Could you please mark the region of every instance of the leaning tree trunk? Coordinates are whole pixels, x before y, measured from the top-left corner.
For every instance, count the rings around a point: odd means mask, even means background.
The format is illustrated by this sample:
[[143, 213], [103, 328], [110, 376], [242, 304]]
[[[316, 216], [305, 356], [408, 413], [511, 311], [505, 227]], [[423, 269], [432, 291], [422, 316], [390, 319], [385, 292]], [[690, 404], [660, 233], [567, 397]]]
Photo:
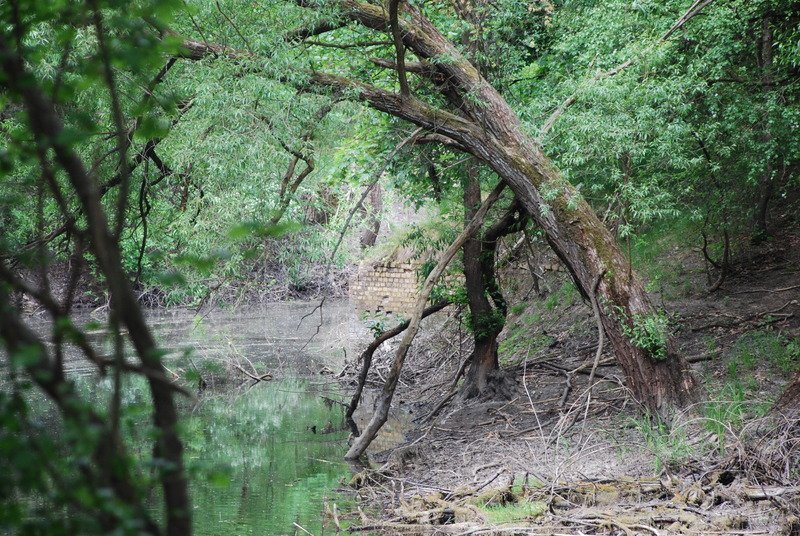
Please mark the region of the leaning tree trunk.
[[[360, 433], [353, 417], [360, 402], [364, 387], [372, 364], [372, 360], [375, 352], [383, 343], [405, 331], [410, 326], [410, 319], [402, 322], [392, 329], [384, 332], [377, 336], [364, 350], [358, 360], [361, 364], [361, 368], [358, 375], [356, 388], [345, 413], [345, 419], [354, 436], [358, 436]], [[425, 318], [443, 309], [452, 303], [448, 300], [443, 300], [423, 310], [420, 317], [420, 320]]]
[[[481, 397], [487, 398], [502, 394], [502, 381], [498, 374], [499, 366], [497, 339], [504, 325], [506, 313], [492, 307], [487, 294], [487, 277], [493, 276], [494, 251], [491, 252], [491, 274], [487, 274], [484, 269], [486, 265], [482, 236], [477, 234], [469, 238], [463, 248], [463, 262], [466, 290], [470, 313], [470, 327], [473, 334], [473, 350], [470, 359], [470, 365], [461, 388], [461, 396], [465, 398]], [[468, 53], [469, 59], [475, 63], [481, 40], [480, 25], [482, 21], [476, 10], [469, 5], [456, 2], [454, 5], [460, 17], [469, 23], [471, 27], [462, 35], [462, 43]], [[467, 163], [463, 197], [466, 223], [471, 220], [481, 201], [481, 191], [478, 176], [478, 163], [473, 158]]]
[[[544, 232], [551, 247], [566, 266], [582, 293], [589, 297], [599, 274], [605, 274], [598, 288], [601, 321], [634, 397], [652, 412], [667, 415], [690, 400], [695, 383], [686, 361], [679, 355], [673, 337], [664, 335], [655, 346], [642, 344], [644, 337], [638, 337], [657, 313], [638, 278], [629, 268], [629, 261], [622, 253], [614, 237], [580, 194], [559, 172], [543, 152], [539, 143], [528, 135], [514, 112], [499, 93], [483, 78], [475, 67], [413, 6], [403, 2], [399, 19], [405, 45], [422, 61], [402, 67], [430, 80], [450, 103], [458, 105], [458, 114], [435, 108], [411, 95], [399, 94], [338, 76], [317, 72], [309, 73], [308, 84], [347, 89], [374, 108], [404, 119], [452, 139], [466, 151], [488, 164], [511, 188], [527, 213]], [[343, 15], [367, 27], [386, 32], [390, 27], [384, 7], [357, 0], [339, 0]]]

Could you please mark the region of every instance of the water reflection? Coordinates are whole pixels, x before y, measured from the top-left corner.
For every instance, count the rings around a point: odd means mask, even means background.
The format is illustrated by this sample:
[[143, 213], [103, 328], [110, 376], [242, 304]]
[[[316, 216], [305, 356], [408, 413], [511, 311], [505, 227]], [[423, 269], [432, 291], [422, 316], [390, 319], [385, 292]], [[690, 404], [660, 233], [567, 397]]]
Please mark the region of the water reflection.
[[[327, 304], [320, 319], [319, 312], [301, 322], [302, 316], [312, 311], [316, 304], [302, 303], [274, 304], [262, 309], [231, 313], [217, 312], [206, 317], [161, 316], [150, 318], [162, 343], [175, 348], [191, 347], [193, 363], [209, 381], [195, 407], [185, 408], [184, 429], [187, 466], [193, 471], [192, 492], [196, 533], [200, 535], [239, 534], [276, 535], [300, 533], [294, 523], [317, 535], [322, 533], [322, 513], [326, 497], [341, 504], [347, 498], [334, 495], [340, 479], [350, 474], [343, 458], [347, 445], [342, 406], [331, 401], [344, 399], [337, 382], [319, 371], [340, 371], [346, 355], [352, 355], [357, 342], [364, 337], [364, 328], [346, 302]], [[256, 383], [230, 365], [235, 362], [248, 371], [271, 372], [276, 380]]]
[[[343, 459], [347, 446], [342, 407], [333, 400], [345, 400], [338, 383], [328, 372], [339, 371], [369, 334], [346, 302], [326, 304], [321, 319], [318, 312], [300, 324], [300, 317], [314, 309], [315, 303], [283, 303], [245, 311], [219, 312], [200, 317], [187, 310], [151, 313], [148, 319], [162, 348], [170, 350], [163, 361], [170, 371], [185, 379], [199, 374], [197, 400], [180, 398], [181, 433], [185, 443], [185, 462], [190, 474], [195, 532], [200, 535], [277, 535], [301, 533], [295, 523], [318, 536], [322, 534], [322, 513], [326, 496], [342, 507], [347, 497], [334, 494], [340, 479], [351, 474]], [[148, 459], [153, 431], [149, 413], [149, 391], [142, 377], [127, 377], [122, 386], [122, 429], [132, 452]], [[96, 368], [73, 349], [66, 354], [65, 367], [84, 397], [101, 410], [107, 407], [113, 378], [99, 378]], [[76, 315], [75, 322], [90, 329], [90, 338], [99, 352], [110, 355], [112, 348], [102, 317]], [[60, 422], [53, 408], [36, 390], [30, 393], [37, 423], [59, 434]], [[254, 383], [232, 365], [235, 361], [247, 370], [272, 373], [273, 381]], [[152, 473], [140, 476], [153, 491], [151, 503], [156, 511], [160, 510], [159, 490]], [[36, 329], [45, 335], [52, 328], [46, 319], [32, 319]]]
[[[294, 534], [296, 522], [316, 535], [321, 533], [323, 503], [326, 497], [332, 497], [340, 478], [348, 473], [348, 466], [341, 460], [347, 447], [342, 408], [325, 400], [310, 381], [293, 379], [269, 382], [232, 397], [224, 394], [206, 397], [185, 424], [186, 462], [196, 472], [192, 492], [195, 509], [195, 526], [199, 535], [236, 534]], [[340, 504], [343, 498], [333, 496]]]

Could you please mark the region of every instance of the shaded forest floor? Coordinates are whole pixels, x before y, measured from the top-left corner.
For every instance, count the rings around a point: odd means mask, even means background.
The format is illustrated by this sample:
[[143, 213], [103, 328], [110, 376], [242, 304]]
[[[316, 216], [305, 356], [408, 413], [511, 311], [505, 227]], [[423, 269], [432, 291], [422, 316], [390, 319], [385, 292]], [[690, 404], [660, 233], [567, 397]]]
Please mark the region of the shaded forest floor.
[[[378, 442], [374, 468], [358, 473], [351, 483], [367, 513], [352, 514], [350, 531], [389, 534], [655, 534], [800, 534], [800, 425], [765, 416], [800, 362], [800, 237], [789, 232], [737, 256], [725, 281], [715, 293], [706, 292], [708, 282], [700, 253], [661, 245], [666, 261], [649, 266], [651, 289], [671, 316], [681, 347], [705, 389], [698, 402], [665, 426], [644, 418], [624, 386], [623, 376], [606, 347], [591, 390], [588, 381], [597, 343], [597, 329], [590, 309], [562, 274], [550, 274], [547, 296], [531, 298], [525, 273], [505, 273], [505, 284], [519, 282], [499, 351], [504, 372], [517, 379], [517, 391], [511, 400], [491, 401], [454, 399], [435, 415], [430, 415], [449, 388], [462, 359], [469, 355], [470, 338], [455, 311], [430, 319], [406, 366], [396, 398], [402, 424]], [[371, 382], [378, 386], [392, 356], [391, 347], [378, 356]], [[363, 404], [360, 427], [372, 408]]]

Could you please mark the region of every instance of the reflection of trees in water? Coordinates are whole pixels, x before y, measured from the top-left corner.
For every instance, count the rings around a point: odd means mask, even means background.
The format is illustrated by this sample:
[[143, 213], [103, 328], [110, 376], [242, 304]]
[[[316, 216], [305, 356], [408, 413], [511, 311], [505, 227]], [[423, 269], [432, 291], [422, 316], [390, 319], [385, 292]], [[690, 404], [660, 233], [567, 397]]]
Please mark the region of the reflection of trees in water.
[[[341, 460], [346, 446], [342, 408], [318, 395], [319, 386], [313, 386], [302, 380], [281, 380], [252, 389], [236, 397], [222, 395], [210, 397], [204, 400], [187, 422], [186, 453], [191, 468], [201, 473], [193, 490], [198, 534], [218, 534], [221, 524], [231, 523], [257, 533], [291, 530], [293, 520], [310, 529], [319, 527], [323, 496], [328, 495], [348, 468]], [[328, 434], [322, 433], [329, 422], [332, 429]], [[310, 426], [316, 426], [318, 434], [311, 433]]]

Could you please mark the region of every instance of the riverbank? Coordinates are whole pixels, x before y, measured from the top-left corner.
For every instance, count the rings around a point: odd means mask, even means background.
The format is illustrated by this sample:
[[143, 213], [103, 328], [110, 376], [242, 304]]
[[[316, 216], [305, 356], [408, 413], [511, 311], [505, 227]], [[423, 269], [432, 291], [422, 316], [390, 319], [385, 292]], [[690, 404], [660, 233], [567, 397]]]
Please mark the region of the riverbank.
[[[301, 277], [289, 273], [289, 269], [279, 263], [265, 261], [250, 263], [244, 273], [220, 277], [199, 279], [188, 279], [178, 271], [166, 272], [148, 282], [136, 278], [133, 287], [140, 304], [151, 311], [162, 311], [185, 308], [204, 313], [217, 307], [224, 309], [251, 308], [271, 303], [316, 300], [324, 298], [343, 299], [347, 297], [349, 279], [356, 268], [352, 266], [340, 267], [309, 263]], [[47, 284], [55, 299], [62, 300], [71, 295], [72, 308], [89, 311], [107, 309], [110, 298], [103, 284], [94, 271], [83, 265], [73, 274], [75, 259], [51, 262], [47, 270]], [[13, 298], [24, 312], [34, 314], [42, 307], [29, 297], [14, 293]], [[17, 268], [17, 277], [33, 286], [40, 285], [41, 275], [38, 270]]]
[[[707, 388], [698, 401], [667, 424], [656, 424], [644, 416], [624, 387], [623, 376], [606, 347], [590, 387], [589, 380], [597, 344], [597, 329], [591, 311], [561, 274], [550, 277], [548, 296], [523, 299], [525, 288], [510, 300], [512, 314], [500, 345], [503, 372], [518, 380], [514, 396], [507, 400], [482, 401], [454, 398], [435, 414], [469, 350], [470, 338], [453, 306], [430, 319], [405, 366], [394, 404], [414, 422], [403, 444], [373, 456], [373, 468], [357, 475], [351, 483], [366, 515], [352, 516], [350, 531], [383, 534], [800, 534], [797, 477], [800, 466], [799, 421], [768, 412], [800, 363], [800, 240], [790, 235], [741, 256], [719, 289], [709, 294], [706, 273], [692, 252], [676, 252], [658, 268], [663, 276], [655, 294], [670, 314], [683, 352]], [[367, 385], [379, 386], [393, 352], [388, 348], [377, 356]]]

